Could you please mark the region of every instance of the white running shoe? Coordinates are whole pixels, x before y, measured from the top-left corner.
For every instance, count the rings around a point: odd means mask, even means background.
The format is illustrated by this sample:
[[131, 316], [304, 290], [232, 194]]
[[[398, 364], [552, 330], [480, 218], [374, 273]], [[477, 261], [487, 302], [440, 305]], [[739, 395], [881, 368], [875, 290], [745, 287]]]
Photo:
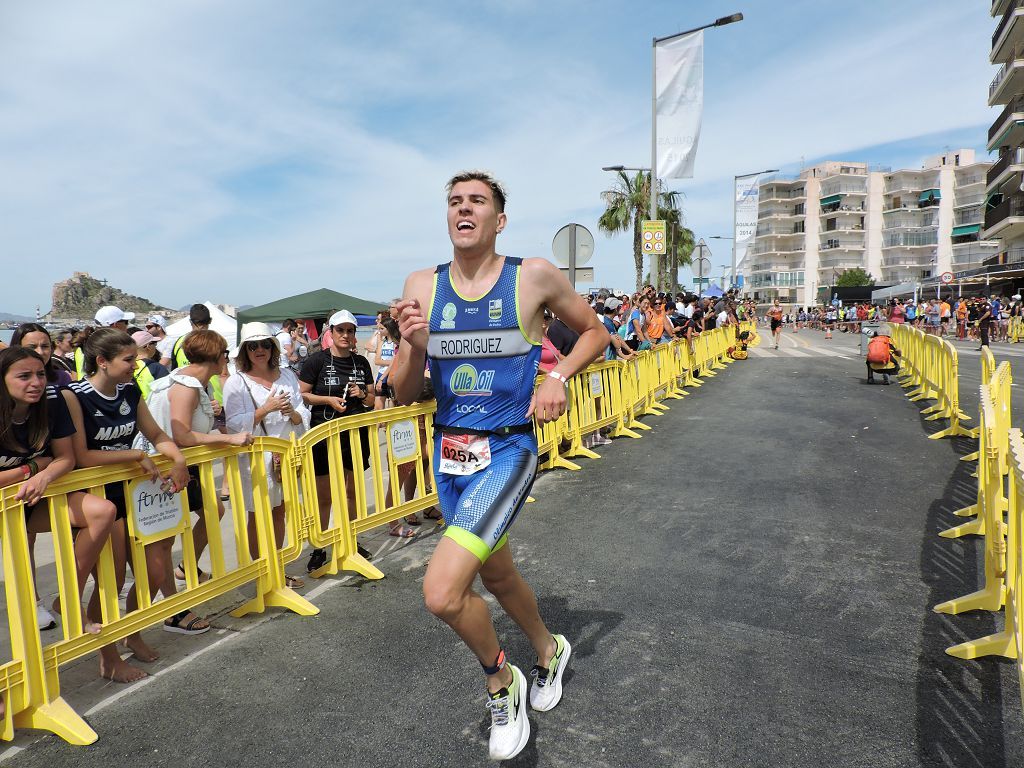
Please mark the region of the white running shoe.
[[41, 598], [36, 604], [36, 610], [38, 629], [42, 631], [50, 630], [56, 628], [57, 624], [55, 617], [51, 614], [49, 610], [42, 605]]
[[490, 731], [489, 748], [490, 759], [503, 760], [512, 758], [521, 752], [528, 742], [530, 734], [530, 727], [527, 715], [527, 702], [526, 682], [523, 674], [516, 666], [509, 664], [513, 679], [509, 686], [489, 695], [486, 707], [491, 711], [492, 722]]
[[555, 707], [560, 701], [562, 694], [562, 678], [571, 654], [571, 646], [568, 640], [562, 635], [552, 635], [556, 643], [556, 650], [547, 667], [535, 666], [531, 673], [535, 678], [530, 691], [530, 703], [533, 709], [540, 711], [547, 711]]

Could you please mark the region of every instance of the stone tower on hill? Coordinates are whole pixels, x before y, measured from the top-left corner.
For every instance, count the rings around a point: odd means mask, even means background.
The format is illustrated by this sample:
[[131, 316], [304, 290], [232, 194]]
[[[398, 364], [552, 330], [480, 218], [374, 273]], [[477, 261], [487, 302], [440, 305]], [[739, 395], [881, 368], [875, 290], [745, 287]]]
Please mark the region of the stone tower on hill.
[[54, 284], [52, 294], [52, 307], [49, 314], [49, 318], [74, 318], [88, 320], [92, 318], [99, 307], [106, 305], [115, 305], [123, 310], [133, 312], [137, 314], [151, 312], [165, 309], [144, 298], [133, 296], [113, 287], [105, 280], [99, 280], [84, 272], [75, 272], [70, 279]]

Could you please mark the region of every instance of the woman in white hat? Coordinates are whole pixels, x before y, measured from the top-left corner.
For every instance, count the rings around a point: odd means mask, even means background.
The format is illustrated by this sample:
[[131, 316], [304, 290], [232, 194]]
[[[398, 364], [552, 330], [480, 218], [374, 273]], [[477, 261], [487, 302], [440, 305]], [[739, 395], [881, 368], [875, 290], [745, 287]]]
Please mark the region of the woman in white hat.
[[[229, 432], [249, 432], [255, 437], [268, 436], [287, 439], [291, 434], [302, 435], [309, 426], [310, 413], [303, 400], [298, 379], [291, 370], [280, 365], [280, 351], [277, 340], [266, 323], [252, 322], [244, 325], [241, 332], [242, 341], [236, 360], [237, 375], [231, 376], [224, 387], [226, 421]], [[279, 549], [283, 545], [285, 530], [285, 512], [282, 487], [274, 467], [274, 453], [264, 453], [272, 509], [276, 545]], [[258, 545], [253, 514], [252, 484], [247, 459], [242, 457], [240, 464], [245, 502], [249, 515], [249, 538], [250, 554], [256, 558]], [[299, 577], [286, 576], [286, 585], [293, 588], [304, 586]]]

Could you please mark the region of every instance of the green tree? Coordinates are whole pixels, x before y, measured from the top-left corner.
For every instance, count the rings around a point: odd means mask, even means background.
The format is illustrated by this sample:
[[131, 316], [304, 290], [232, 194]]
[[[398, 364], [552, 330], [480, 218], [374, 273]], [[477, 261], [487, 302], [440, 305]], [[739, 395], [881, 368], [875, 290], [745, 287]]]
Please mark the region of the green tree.
[[[642, 287], [644, 255], [641, 246], [641, 222], [647, 218], [650, 208], [650, 173], [639, 170], [632, 178], [624, 171], [619, 171], [617, 180], [613, 188], [600, 194], [607, 207], [598, 220], [598, 228], [610, 237], [618, 233], [627, 231], [632, 228], [637, 291]], [[659, 193], [658, 216], [667, 221], [667, 227], [671, 228], [673, 221], [681, 225], [682, 213], [678, 206], [680, 194], [675, 191], [663, 192]], [[688, 264], [693, 245], [693, 232], [679, 225], [679, 246], [673, 249], [680, 265]], [[667, 259], [661, 259], [661, 272], [663, 277], [669, 268]], [[666, 283], [662, 280], [658, 280], [660, 286]]]
[[858, 267], [856, 268], [848, 269], [839, 275], [836, 281], [836, 287], [872, 286], [876, 284], [873, 276], [864, 269]]

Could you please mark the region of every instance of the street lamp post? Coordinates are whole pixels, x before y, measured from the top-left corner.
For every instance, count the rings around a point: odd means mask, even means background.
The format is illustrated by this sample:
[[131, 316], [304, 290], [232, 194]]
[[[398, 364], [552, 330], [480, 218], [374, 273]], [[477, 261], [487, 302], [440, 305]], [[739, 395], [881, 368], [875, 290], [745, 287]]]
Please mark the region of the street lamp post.
[[[738, 202], [736, 199], [736, 186], [739, 180], [759, 176], [763, 174], [777, 172], [779, 169], [767, 169], [761, 171], [745, 174], [735, 175], [732, 195], [734, 199], [733, 212], [733, 230], [735, 235], [736, 231]], [[736, 242], [734, 237], [733, 239], [730, 278], [730, 284], [734, 285], [736, 281]]]
[[[695, 32], [710, 28], [723, 26], [744, 20], [742, 13], [735, 13], [728, 16], [718, 18], [714, 22], [661, 38], [655, 37], [652, 42], [652, 124], [650, 190], [650, 220], [658, 219], [657, 212], [658, 180], [657, 173], [657, 47], [660, 43], [664, 43]], [[652, 255], [652, 277], [660, 274], [658, 267], [658, 257]]]

